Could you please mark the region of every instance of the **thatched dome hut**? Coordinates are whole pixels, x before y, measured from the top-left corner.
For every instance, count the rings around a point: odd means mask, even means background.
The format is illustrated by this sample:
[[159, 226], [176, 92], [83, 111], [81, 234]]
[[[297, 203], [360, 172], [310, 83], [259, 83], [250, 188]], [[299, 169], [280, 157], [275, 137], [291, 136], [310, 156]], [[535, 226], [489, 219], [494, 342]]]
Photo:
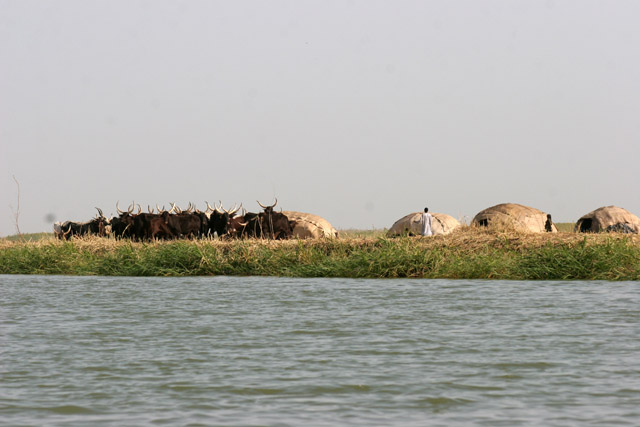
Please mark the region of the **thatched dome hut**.
[[550, 220], [550, 215], [537, 209], [519, 204], [506, 203], [501, 204], [485, 209], [477, 214], [472, 221], [472, 225], [478, 226], [501, 225], [514, 228], [521, 231], [538, 232], [557, 232], [557, 228], [554, 223]]
[[[387, 236], [393, 236], [406, 234], [411, 235], [421, 235], [422, 227], [422, 216], [423, 212], [416, 212], [407, 215], [396, 221], [388, 231]], [[431, 213], [433, 217], [432, 226], [433, 235], [442, 235], [451, 233], [456, 228], [461, 225], [456, 219], [449, 215], [440, 213]]]
[[289, 220], [295, 222], [292, 237], [301, 239], [310, 238], [323, 238], [321, 237], [333, 238], [338, 236], [337, 230], [325, 219], [319, 216], [307, 213], [292, 211], [283, 211], [282, 213], [287, 216]]
[[581, 217], [577, 222], [575, 228], [575, 232], [611, 232], [634, 233], [638, 234], [640, 231], [640, 218], [628, 211], [622, 208], [614, 206], [601, 207]]

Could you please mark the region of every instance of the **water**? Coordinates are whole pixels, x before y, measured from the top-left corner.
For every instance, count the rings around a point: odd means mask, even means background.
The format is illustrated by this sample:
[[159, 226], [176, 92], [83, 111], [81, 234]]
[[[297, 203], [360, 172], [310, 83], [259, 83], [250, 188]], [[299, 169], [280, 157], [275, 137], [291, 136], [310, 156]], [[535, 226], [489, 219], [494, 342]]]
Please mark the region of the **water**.
[[491, 425], [640, 425], [640, 282], [537, 282], [243, 278], [128, 278], [21, 276], [0, 276], [0, 425], [155, 425]]

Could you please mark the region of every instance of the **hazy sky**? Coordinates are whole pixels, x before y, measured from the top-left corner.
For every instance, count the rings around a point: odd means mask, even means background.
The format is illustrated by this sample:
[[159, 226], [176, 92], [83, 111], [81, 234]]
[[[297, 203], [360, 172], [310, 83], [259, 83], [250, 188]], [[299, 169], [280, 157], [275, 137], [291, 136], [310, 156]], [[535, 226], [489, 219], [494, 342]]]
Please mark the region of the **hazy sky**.
[[51, 220], [90, 220], [100, 206], [107, 215], [131, 203], [186, 206], [189, 201], [204, 209], [205, 202], [242, 203], [250, 212], [259, 210], [256, 200], [269, 204], [277, 196], [279, 207], [322, 215], [338, 229], [390, 227], [396, 219], [424, 207], [469, 220], [481, 209], [503, 202], [521, 203], [549, 212], [557, 222], [573, 221], [599, 206], [615, 204], [640, 215], [640, 24], [639, 0], [511, 1], [370, 1], [46, 1], [0, 1], [0, 235], [14, 234], [18, 195], [14, 176], [20, 184], [19, 224], [22, 232], [51, 231]]

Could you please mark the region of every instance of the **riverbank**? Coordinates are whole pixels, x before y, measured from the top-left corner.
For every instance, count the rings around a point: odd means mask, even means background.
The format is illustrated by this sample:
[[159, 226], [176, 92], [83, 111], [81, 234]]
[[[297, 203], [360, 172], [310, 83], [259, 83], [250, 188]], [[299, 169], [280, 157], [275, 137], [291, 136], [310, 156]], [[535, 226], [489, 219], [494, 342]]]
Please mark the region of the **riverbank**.
[[310, 277], [389, 278], [411, 277], [421, 278], [543, 280], [640, 280], [640, 237], [618, 234], [587, 235], [571, 233], [537, 234], [466, 228], [447, 236], [386, 238], [382, 237], [351, 237], [336, 239], [276, 241], [258, 240], [215, 240], [139, 243], [101, 238], [77, 239], [68, 242], [51, 239], [30, 242], [0, 241], [0, 274], [102, 275], [107, 276], [194, 276], [219, 275], [244, 276], [253, 275]]

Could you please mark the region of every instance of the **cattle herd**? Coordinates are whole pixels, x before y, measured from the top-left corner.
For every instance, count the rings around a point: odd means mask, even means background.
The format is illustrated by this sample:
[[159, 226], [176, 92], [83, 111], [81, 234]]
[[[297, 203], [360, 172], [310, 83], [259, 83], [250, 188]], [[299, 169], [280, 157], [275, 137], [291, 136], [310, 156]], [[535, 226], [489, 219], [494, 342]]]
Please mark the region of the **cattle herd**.
[[54, 223], [54, 231], [57, 238], [67, 240], [74, 236], [112, 236], [116, 238], [143, 241], [158, 239], [207, 238], [249, 238], [286, 239], [291, 238], [294, 225], [283, 213], [274, 210], [277, 203], [277, 198], [273, 205], [266, 206], [258, 203], [264, 210], [258, 214], [244, 211], [239, 216], [240, 206], [225, 210], [221, 203], [212, 207], [206, 202], [207, 208], [204, 212], [197, 209], [191, 202], [184, 211], [172, 203], [170, 211], [158, 206], [154, 209], [148, 206], [148, 212], [142, 212], [140, 205], [131, 204], [125, 212], [115, 203], [119, 215], [107, 219], [100, 208], [96, 208], [98, 212], [97, 217], [90, 221], [81, 223], [69, 221]]

